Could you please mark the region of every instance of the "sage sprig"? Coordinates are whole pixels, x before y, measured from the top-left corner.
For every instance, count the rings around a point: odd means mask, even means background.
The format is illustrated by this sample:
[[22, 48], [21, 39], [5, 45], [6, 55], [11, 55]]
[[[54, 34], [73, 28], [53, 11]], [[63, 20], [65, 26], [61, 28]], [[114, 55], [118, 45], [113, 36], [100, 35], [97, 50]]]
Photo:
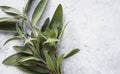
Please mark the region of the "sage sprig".
[[[1, 10], [2, 10], [6, 13], [12, 16], [13, 17], [6, 17], [0, 18], [0, 31], [4, 32], [8, 32], [17, 33], [17, 36], [14, 36], [14, 37], [7, 40], [4, 44], [4, 45], [13, 40], [18, 40], [23, 41], [23, 45], [21, 46], [13, 46], [13, 47], [18, 53], [12, 55], [7, 58], [3, 61], [3, 64], [15, 66], [21, 70], [29, 74], [62, 74], [62, 60], [67, 58], [75, 54], [79, 51], [79, 49], [75, 49], [71, 51], [66, 56], [65, 53], [64, 53], [60, 55], [57, 54], [58, 44], [62, 36], [67, 24], [65, 25], [63, 25], [63, 9], [61, 4], [59, 4], [53, 16], [52, 20], [49, 19], [49, 17], [47, 18], [42, 26], [43, 27], [39, 27], [38, 28], [37, 23], [41, 17], [45, 9], [48, 2], [48, 0], [40, 0], [40, 1], [36, 7], [32, 15], [32, 19], [30, 20], [28, 19], [28, 15], [27, 15], [31, 2], [31, 0], [26, 0], [26, 4], [23, 9], [23, 13], [18, 10], [12, 7], [6, 6], [0, 6]], [[25, 30], [29, 29], [25, 27], [25, 25], [29, 25], [30, 33], [29, 33]], [[5, 28], [8, 26], [13, 26], [10, 28]]]

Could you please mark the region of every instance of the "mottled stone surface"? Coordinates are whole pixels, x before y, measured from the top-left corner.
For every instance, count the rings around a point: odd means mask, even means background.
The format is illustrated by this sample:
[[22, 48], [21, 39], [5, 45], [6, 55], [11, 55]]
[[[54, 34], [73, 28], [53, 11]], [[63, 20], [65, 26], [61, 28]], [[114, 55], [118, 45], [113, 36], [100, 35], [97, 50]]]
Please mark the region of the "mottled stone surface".
[[[55, 9], [60, 2], [63, 6], [64, 10], [64, 21], [67, 23], [69, 20], [70, 22], [68, 26], [65, 31], [63, 38], [61, 40], [59, 51], [59, 53], [67, 53], [74, 48], [80, 48], [81, 50], [80, 52], [72, 57], [65, 60], [64, 59], [63, 65], [64, 73], [62, 74], [120, 74], [120, 27], [120, 0], [49, 0], [49, 2], [46, 11], [43, 16], [43, 19], [39, 22], [40, 24], [49, 16], [50, 18], [55, 10]], [[14, 53], [15, 53], [15, 50], [13, 50], [12, 46], [17, 44], [21, 44], [20, 42], [16, 41], [9, 43], [5, 46], [2, 46], [3, 42], [14, 35], [10, 34], [0, 33], [0, 74], [25, 74], [14, 67], [8, 66], [6, 66], [1, 63], [5, 58]], [[7, 5], [12, 6], [21, 10], [24, 4], [24, 0], [0, 0], [0, 6], [3, 5]], [[0, 17], [7, 16], [7, 15], [0, 10]], [[35, 2], [34, 6], [37, 4], [37, 2]], [[33, 9], [34, 7], [31, 9], [31, 14]]]

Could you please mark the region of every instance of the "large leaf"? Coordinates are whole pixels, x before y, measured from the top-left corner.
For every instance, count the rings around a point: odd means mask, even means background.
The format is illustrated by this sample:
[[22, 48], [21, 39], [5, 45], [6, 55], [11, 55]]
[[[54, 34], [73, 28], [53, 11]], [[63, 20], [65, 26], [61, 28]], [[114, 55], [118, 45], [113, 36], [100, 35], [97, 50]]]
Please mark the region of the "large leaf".
[[16, 29], [16, 25], [17, 19], [16, 19], [9, 17], [2, 17], [4, 18], [0, 18], [0, 32], [9, 32], [16, 33], [17, 32]]
[[71, 51], [63, 58], [67, 58], [72, 56], [80, 51], [79, 49], [75, 49]]
[[13, 15], [22, 16], [22, 14], [18, 9], [8, 6], [0, 6], [1, 10], [8, 14]]
[[9, 42], [13, 40], [20, 40], [22, 38], [19, 36], [15, 36], [7, 40], [4, 44], [5, 45]]
[[4, 64], [9, 65], [20, 65], [20, 63], [18, 61], [22, 58], [26, 56], [29, 56], [27, 55], [22, 53], [19, 53], [12, 55], [7, 58], [3, 61]]
[[54, 14], [51, 22], [49, 27], [52, 28], [56, 27], [58, 30], [60, 32], [63, 26], [63, 11], [61, 3], [57, 8]]
[[32, 54], [31, 50], [27, 47], [23, 46], [13, 46], [13, 47], [16, 51], [28, 54]]
[[36, 25], [39, 20], [41, 17], [46, 7], [48, 0], [40, 0], [39, 4], [37, 6], [34, 11], [33, 15], [32, 16], [32, 24], [35, 25]]

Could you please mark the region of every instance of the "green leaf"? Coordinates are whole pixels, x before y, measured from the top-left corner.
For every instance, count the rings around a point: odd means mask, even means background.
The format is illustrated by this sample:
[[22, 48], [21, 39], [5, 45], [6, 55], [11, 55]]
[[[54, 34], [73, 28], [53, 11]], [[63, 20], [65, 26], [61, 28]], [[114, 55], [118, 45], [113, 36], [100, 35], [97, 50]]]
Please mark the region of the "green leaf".
[[20, 40], [22, 38], [19, 36], [15, 36], [7, 40], [4, 44], [5, 45], [9, 42], [15, 40]]
[[22, 14], [18, 9], [8, 6], [0, 6], [1, 10], [8, 14], [13, 15], [23, 16], [22, 15]]
[[54, 14], [51, 22], [49, 27], [52, 29], [52, 28], [56, 27], [58, 30], [60, 32], [63, 26], [63, 12], [62, 5], [60, 3], [56, 10]]
[[30, 69], [28, 69], [30, 68], [23, 65], [17, 65], [19, 66], [15, 66], [22, 71], [27, 73], [30, 74], [39, 74], [39, 73], [34, 71]]
[[38, 65], [36, 66], [28, 66], [30, 67], [27, 66], [21, 65], [16, 67], [20, 68], [19, 69], [29, 74], [49, 74], [47, 70], [44, 68]]
[[37, 6], [34, 11], [33, 15], [32, 16], [32, 24], [35, 25], [36, 25], [39, 20], [41, 17], [46, 7], [48, 0], [40, 0], [39, 4]]
[[18, 61], [22, 58], [28, 55], [22, 53], [18, 53], [13, 55], [12, 55], [7, 58], [3, 61], [3, 64], [10, 65], [20, 65], [20, 63]]
[[16, 33], [17, 32], [15, 26], [16, 28], [16, 23], [18, 20], [14, 18], [8, 17], [2, 17], [4, 18], [0, 18], [0, 32], [9, 32]]
[[42, 27], [41, 26], [41, 31], [44, 32], [48, 26], [50, 21], [50, 20], [51, 19], [47, 18], [44, 23]]
[[24, 46], [13, 46], [13, 47], [16, 51], [28, 54], [32, 54], [31, 50], [28, 48]]
[[73, 50], [67, 54], [64, 58], [67, 58], [72, 56], [80, 51], [80, 49], [75, 49]]
[[58, 57], [57, 62], [57, 69], [59, 69], [62, 64], [62, 61], [64, 57], [64, 54], [62, 54]]
[[45, 57], [46, 59], [46, 63], [49, 70], [54, 71], [55, 70], [55, 66], [54, 63], [48, 53], [48, 50], [44, 50]]
[[25, 5], [23, 10], [24, 14], [27, 14], [29, 10], [31, 3], [32, 5], [33, 0], [25, 0]]

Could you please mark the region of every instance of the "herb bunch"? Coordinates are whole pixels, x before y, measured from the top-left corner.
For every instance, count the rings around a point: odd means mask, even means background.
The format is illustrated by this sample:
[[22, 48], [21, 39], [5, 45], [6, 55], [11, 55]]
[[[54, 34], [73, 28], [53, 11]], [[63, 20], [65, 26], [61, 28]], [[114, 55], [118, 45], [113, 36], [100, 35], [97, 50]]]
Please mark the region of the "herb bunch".
[[[12, 55], [7, 58], [3, 61], [4, 64], [9, 65], [15, 66], [21, 70], [29, 74], [62, 74], [62, 60], [67, 58], [75, 54], [79, 51], [79, 49], [75, 49], [71, 51], [66, 56], [64, 53], [60, 55], [57, 54], [58, 44], [62, 36], [67, 25], [68, 24], [63, 25], [63, 11], [62, 6], [63, 5], [59, 4], [53, 16], [52, 20], [49, 19], [49, 17], [47, 18], [42, 26], [43, 27], [38, 27], [37, 24], [43, 14], [45, 9], [48, 2], [48, 0], [40, 0], [34, 11], [32, 15], [32, 19], [30, 20], [29, 21], [28, 14], [30, 6], [33, 1], [34, 0], [25, 0], [26, 2], [22, 12], [15, 8], [8, 6], [0, 6], [0, 9], [6, 13], [7, 14], [13, 16], [11, 17], [6, 17], [0, 18], [0, 32], [9, 32], [17, 34], [17, 35], [12, 38], [8, 39], [4, 44], [4, 45], [13, 40], [18, 40], [23, 41], [23, 45], [21, 46], [13, 46], [13, 47], [18, 53]], [[31, 30], [29, 31], [31, 32], [27, 32], [27, 29]], [[26, 27], [27, 26], [29, 27]]]

